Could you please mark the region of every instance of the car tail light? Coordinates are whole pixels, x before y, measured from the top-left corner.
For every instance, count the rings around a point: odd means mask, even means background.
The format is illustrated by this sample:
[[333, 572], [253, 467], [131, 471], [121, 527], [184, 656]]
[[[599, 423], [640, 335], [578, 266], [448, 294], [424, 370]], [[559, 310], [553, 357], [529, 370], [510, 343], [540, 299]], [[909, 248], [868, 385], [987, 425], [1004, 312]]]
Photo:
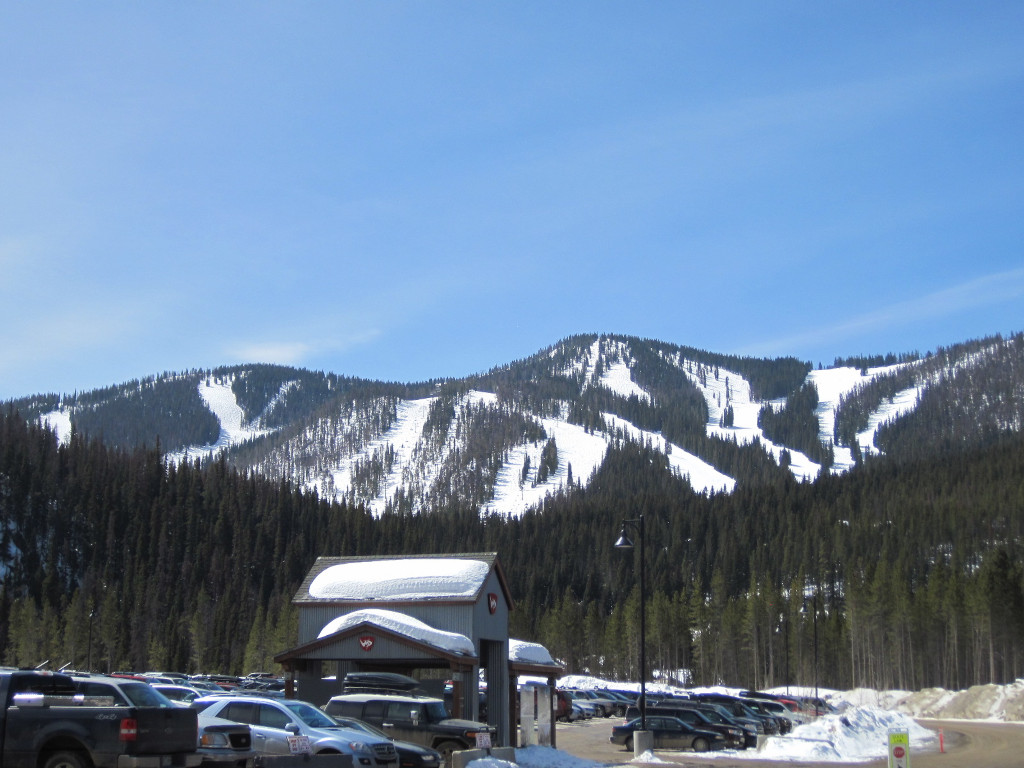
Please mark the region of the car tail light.
[[138, 732], [138, 727], [137, 720], [133, 718], [125, 718], [121, 720], [120, 724], [119, 739], [124, 742], [131, 741], [136, 741]]

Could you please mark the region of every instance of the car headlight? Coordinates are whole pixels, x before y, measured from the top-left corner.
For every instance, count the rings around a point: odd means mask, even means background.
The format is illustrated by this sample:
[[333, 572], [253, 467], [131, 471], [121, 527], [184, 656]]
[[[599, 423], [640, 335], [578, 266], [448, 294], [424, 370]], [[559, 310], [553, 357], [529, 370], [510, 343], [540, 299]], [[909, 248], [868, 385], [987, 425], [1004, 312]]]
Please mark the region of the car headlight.
[[199, 747], [204, 748], [230, 748], [230, 743], [227, 734], [216, 732], [205, 732], [200, 735]]
[[372, 754], [372, 751], [368, 745], [364, 742], [353, 741], [349, 743], [350, 749], [355, 753]]

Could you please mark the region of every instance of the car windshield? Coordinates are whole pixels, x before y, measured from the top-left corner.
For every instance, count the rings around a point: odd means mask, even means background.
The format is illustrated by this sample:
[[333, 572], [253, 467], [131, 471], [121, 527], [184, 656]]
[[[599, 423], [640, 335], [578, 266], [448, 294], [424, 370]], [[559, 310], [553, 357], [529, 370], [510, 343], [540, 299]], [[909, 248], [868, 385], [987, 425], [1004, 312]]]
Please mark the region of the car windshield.
[[430, 722], [439, 722], [448, 718], [448, 713], [442, 701], [435, 701], [426, 703], [426, 713], [427, 717]]
[[139, 683], [126, 683], [119, 686], [120, 690], [129, 700], [133, 705], [143, 707], [159, 707], [172, 708], [176, 706], [165, 696], [147, 683]]
[[285, 701], [281, 703], [290, 710], [297, 717], [308, 726], [318, 728], [324, 728], [339, 727], [335, 721], [320, 710], [307, 703], [295, 701]]
[[726, 721], [731, 721], [736, 715], [717, 704], [711, 704], [708, 709], [723, 717]]

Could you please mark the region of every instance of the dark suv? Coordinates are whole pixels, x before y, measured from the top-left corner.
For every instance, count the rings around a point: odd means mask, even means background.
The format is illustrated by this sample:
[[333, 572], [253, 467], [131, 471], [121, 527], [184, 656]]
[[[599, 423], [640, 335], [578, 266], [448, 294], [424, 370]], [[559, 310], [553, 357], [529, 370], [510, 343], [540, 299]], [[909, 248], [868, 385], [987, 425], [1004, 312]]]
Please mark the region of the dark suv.
[[475, 721], [450, 718], [442, 699], [415, 695], [380, 693], [349, 693], [333, 697], [323, 709], [331, 716], [358, 718], [378, 727], [392, 738], [412, 742], [435, 749], [443, 755], [446, 762], [450, 764], [452, 752], [475, 748], [477, 744], [477, 734], [487, 734], [493, 743], [497, 731], [493, 726]]

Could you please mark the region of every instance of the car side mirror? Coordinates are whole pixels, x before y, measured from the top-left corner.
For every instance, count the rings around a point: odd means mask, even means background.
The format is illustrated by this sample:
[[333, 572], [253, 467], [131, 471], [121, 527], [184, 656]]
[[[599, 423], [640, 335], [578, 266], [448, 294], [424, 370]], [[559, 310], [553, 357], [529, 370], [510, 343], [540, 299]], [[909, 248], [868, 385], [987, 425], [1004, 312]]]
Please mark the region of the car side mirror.
[[300, 731], [299, 727], [295, 722], [290, 722], [286, 724], [284, 730], [290, 733], [297, 735]]

